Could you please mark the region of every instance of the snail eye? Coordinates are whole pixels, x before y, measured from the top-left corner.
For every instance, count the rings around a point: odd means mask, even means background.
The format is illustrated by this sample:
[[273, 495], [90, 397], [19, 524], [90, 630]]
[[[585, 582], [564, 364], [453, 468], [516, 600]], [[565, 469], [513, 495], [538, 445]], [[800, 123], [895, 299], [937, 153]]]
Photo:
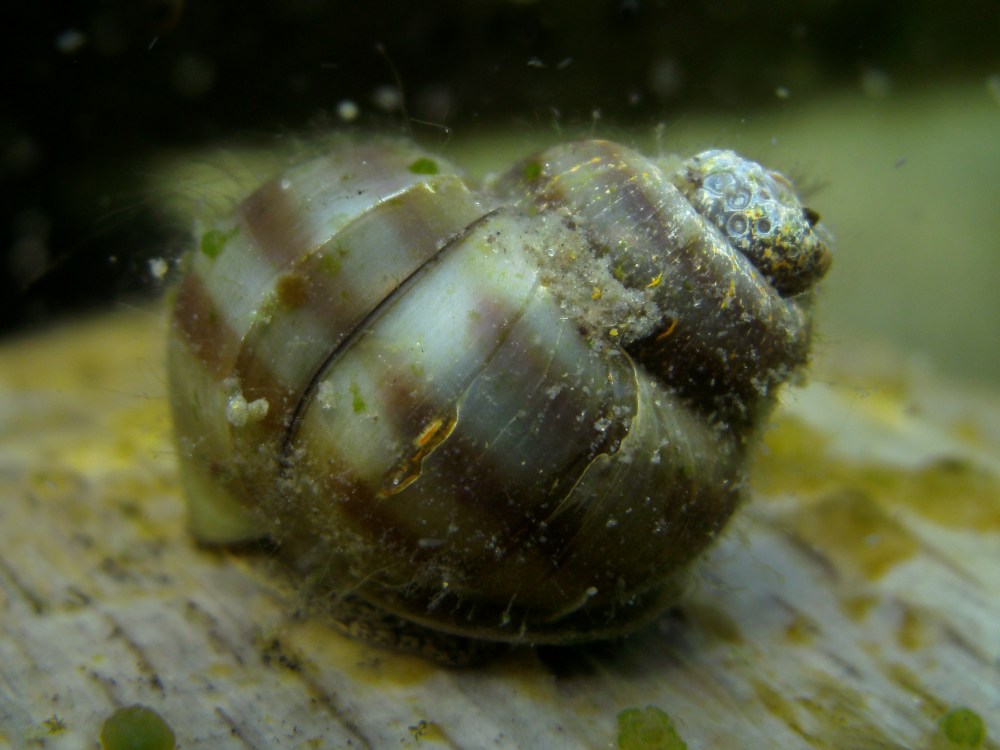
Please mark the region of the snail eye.
[[805, 219], [808, 223], [811, 228], [820, 222], [821, 218], [819, 213], [812, 209], [805, 207], [803, 209], [803, 215]]

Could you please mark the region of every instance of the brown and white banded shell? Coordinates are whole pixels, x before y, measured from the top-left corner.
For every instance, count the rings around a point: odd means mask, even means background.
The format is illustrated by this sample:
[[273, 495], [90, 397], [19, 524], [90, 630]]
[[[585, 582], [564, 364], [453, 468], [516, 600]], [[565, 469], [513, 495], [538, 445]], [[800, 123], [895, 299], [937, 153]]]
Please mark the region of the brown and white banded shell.
[[269, 537], [292, 567], [321, 592], [354, 599], [436, 631], [494, 640], [566, 643], [624, 633], [651, 619], [676, 596], [688, 565], [719, 533], [741, 498], [748, 439], [767, 416], [777, 387], [808, 359], [811, 288], [829, 267], [830, 253], [786, 179], [728, 151], [705, 152], [688, 160], [650, 160], [618, 143], [579, 141], [548, 149], [477, 187], [453, 166], [407, 143], [379, 141], [345, 148], [292, 168], [246, 197], [232, 213], [203, 228], [177, 291], [169, 349], [170, 391], [182, 472], [194, 533], [206, 543], [227, 543]]

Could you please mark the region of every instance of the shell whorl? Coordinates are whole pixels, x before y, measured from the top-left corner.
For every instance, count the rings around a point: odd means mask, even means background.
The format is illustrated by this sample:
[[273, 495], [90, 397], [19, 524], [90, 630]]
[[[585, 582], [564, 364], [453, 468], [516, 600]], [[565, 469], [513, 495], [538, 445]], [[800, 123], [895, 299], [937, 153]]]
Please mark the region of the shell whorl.
[[820, 219], [816, 213], [801, 206], [789, 181], [783, 176], [726, 150], [710, 150], [697, 155], [685, 162], [682, 169], [674, 175], [674, 183], [698, 212], [710, 220], [724, 235], [728, 243], [748, 258], [781, 296], [791, 296], [806, 291], [825, 275], [832, 260], [826, 242], [815, 226]]
[[[827, 269], [828, 253], [807, 219], [765, 250], [750, 229], [746, 248], [728, 242], [713, 190], [734, 173], [732, 152], [706, 152], [672, 173], [617, 143], [585, 141], [548, 149], [474, 190], [450, 164], [403, 143], [375, 142], [306, 162], [264, 185], [202, 234], [177, 293], [170, 345], [171, 400], [194, 530], [205, 541], [226, 542], [270, 535], [301, 574], [419, 624], [447, 632], [491, 639], [569, 642], [628, 630], [655, 615], [678, 591], [681, 571], [714, 538], [739, 502], [746, 439], [769, 409], [775, 388], [807, 360], [810, 296], [802, 293]], [[809, 217], [779, 176], [738, 164], [753, 176], [752, 210]], [[787, 265], [810, 277], [791, 285], [777, 280]]]

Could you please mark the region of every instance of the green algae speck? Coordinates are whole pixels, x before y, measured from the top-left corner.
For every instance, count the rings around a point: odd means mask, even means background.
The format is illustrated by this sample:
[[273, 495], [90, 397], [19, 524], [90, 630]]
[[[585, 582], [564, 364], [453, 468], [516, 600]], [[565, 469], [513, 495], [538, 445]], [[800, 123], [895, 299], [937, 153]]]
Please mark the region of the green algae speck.
[[981, 717], [969, 708], [960, 707], [948, 711], [942, 718], [939, 725], [942, 733], [953, 747], [974, 749], [982, 746], [986, 737], [986, 727]]
[[352, 395], [352, 408], [355, 414], [364, 413], [367, 409], [367, 405], [362, 395], [361, 395], [359, 386], [355, 383], [350, 386], [350, 390]]
[[434, 160], [429, 158], [418, 158], [410, 164], [409, 171], [414, 174], [429, 175], [435, 175], [439, 173], [438, 163]]
[[238, 228], [234, 228], [228, 232], [224, 232], [216, 229], [208, 230], [202, 235], [200, 245], [201, 252], [209, 258], [215, 258], [220, 255], [228, 241], [238, 232]]
[[654, 706], [648, 706], [644, 709], [633, 708], [624, 710], [618, 714], [618, 750], [687, 750], [687, 744], [679, 737], [673, 722], [665, 712]]
[[158, 713], [147, 707], [139, 705], [133, 705], [118, 710], [105, 720], [101, 730], [100, 738], [102, 750], [174, 750], [176, 743], [174, 733], [167, 723]]
[[530, 161], [524, 165], [523, 178], [529, 182], [537, 180], [542, 174], [542, 164], [538, 161]]

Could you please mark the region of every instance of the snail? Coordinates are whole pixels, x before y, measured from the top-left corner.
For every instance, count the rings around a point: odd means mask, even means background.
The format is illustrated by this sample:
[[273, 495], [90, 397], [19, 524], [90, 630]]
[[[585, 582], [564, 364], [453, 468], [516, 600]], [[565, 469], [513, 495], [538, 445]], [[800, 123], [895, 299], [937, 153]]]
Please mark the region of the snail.
[[268, 539], [287, 566], [318, 597], [351, 606], [351, 632], [372, 636], [390, 626], [452, 639], [564, 644], [613, 637], [640, 628], [677, 599], [691, 564], [715, 539], [744, 494], [747, 446], [769, 414], [779, 387], [807, 363], [813, 289], [832, 259], [816, 213], [801, 205], [788, 179], [730, 151], [711, 150], [692, 157], [651, 159], [612, 141], [586, 140], [550, 147], [475, 186], [453, 165], [406, 142], [379, 140], [340, 148], [294, 166], [257, 188], [229, 213], [202, 223], [175, 293], [169, 339], [169, 388], [181, 473], [194, 535], [208, 545]]

